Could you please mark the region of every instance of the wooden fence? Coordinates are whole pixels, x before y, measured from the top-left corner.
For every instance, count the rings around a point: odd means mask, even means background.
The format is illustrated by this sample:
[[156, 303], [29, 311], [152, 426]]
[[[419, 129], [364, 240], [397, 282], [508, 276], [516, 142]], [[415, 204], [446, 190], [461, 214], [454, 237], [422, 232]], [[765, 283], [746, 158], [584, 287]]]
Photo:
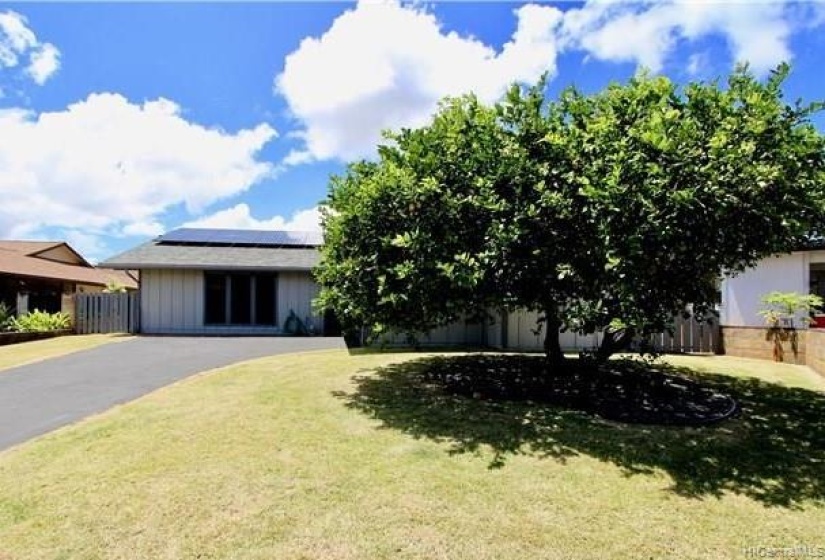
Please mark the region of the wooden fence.
[[139, 301], [137, 292], [128, 292], [126, 293], [101, 293], [79, 294], [75, 295], [75, 331], [79, 334], [106, 333], [137, 333], [139, 329]]
[[718, 320], [714, 319], [710, 323], [697, 321], [694, 317], [684, 318], [679, 316], [674, 320], [673, 333], [663, 333], [652, 336], [651, 341], [654, 348], [665, 353], [697, 352], [702, 353], [721, 353], [721, 330]]
[[[662, 333], [651, 336], [650, 342], [655, 349], [664, 353], [696, 352], [701, 353], [717, 353], [721, 351], [721, 340], [720, 327], [716, 319], [711, 323], [701, 322], [692, 317], [685, 319], [678, 315], [674, 320], [672, 333]], [[509, 349], [539, 351], [543, 346], [543, 334], [537, 331], [538, 312], [519, 311], [508, 314], [506, 321], [506, 333], [502, 342], [502, 348]], [[601, 332], [583, 336], [572, 332], [565, 332], [560, 334], [560, 343], [564, 351], [571, 352], [596, 349], [602, 341]], [[498, 340], [497, 336], [489, 340]]]

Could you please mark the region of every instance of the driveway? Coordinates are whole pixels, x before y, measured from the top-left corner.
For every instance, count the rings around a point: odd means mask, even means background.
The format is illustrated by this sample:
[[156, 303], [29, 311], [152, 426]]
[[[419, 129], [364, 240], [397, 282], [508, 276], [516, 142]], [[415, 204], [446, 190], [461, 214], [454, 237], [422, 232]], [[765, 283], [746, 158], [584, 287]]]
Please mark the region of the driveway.
[[171, 383], [199, 372], [250, 359], [278, 354], [324, 349], [345, 348], [342, 338], [237, 337], [233, 338], [209, 337], [138, 337], [132, 340], [108, 344], [91, 349], [0, 372], [0, 450], [136, 398]]

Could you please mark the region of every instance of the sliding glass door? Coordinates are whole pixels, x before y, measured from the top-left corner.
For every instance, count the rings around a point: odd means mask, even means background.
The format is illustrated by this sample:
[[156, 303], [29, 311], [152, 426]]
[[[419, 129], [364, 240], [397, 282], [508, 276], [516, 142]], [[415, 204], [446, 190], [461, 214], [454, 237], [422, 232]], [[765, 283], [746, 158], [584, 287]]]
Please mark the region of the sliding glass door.
[[204, 320], [207, 325], [241, 325], [274, 326], [277, 322], [277, 275], [273, 273], [217, 272], [205, 272], [204, 280], [205, 292]]

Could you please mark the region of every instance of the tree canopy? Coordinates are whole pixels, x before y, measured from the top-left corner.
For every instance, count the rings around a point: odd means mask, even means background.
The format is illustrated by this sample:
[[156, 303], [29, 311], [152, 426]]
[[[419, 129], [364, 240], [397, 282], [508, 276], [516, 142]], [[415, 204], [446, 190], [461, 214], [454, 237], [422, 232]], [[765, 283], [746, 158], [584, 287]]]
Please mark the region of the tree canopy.
[[742, 66], [721, 87], [718, 82], [694, 83], [681, 87], [666, 78], [642, 75], [589, 96], [570, 87], [555, 100], [547, 99], [543, 82], [531, 88], [512, 87], [502, 101], [487, 106], [472, 95], [444, 100], [429, 126], [388, 133], [376, 160], [351, 163], [344, 174], [332, 178], [323, 216], [325, 242], [316, 275], [322, 287], [318, 304], [333, 309], [345, 326], [410, 333], [426, 331], [467, 315], [481, 318], [493, 310], [523, 308], [540, 312], [546, 335], [545, 350], [556, 362], [564, 359], [557, 341], [559, 329], [605, 333], [602, 357], [624, 346], [633, 336], [662, 331], [689, 305], [701, 316], [717, 304], [719, 276], [741, 272], [765, 257], [794, 249], [808, 236], [825, 230], [825, 140], [809, 119], [823, 104], [786, 103], [781, 88], [790, 68], [783, 64], [767, 80], [759, 81]]

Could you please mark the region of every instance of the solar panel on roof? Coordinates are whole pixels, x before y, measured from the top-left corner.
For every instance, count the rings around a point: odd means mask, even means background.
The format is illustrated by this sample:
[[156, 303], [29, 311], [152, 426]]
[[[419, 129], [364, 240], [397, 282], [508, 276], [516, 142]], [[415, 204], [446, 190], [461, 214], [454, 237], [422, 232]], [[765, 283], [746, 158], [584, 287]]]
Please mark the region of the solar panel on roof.
[[322, 238], [320, 232], [307, 232], [264, 230], [212, 229], [198, 228], [180, 228], [169, 232], [159, 237], [158, 241], [162, 243], [178, 243], [228, 245], [286, 246], [316, 246], [321, 244]]

